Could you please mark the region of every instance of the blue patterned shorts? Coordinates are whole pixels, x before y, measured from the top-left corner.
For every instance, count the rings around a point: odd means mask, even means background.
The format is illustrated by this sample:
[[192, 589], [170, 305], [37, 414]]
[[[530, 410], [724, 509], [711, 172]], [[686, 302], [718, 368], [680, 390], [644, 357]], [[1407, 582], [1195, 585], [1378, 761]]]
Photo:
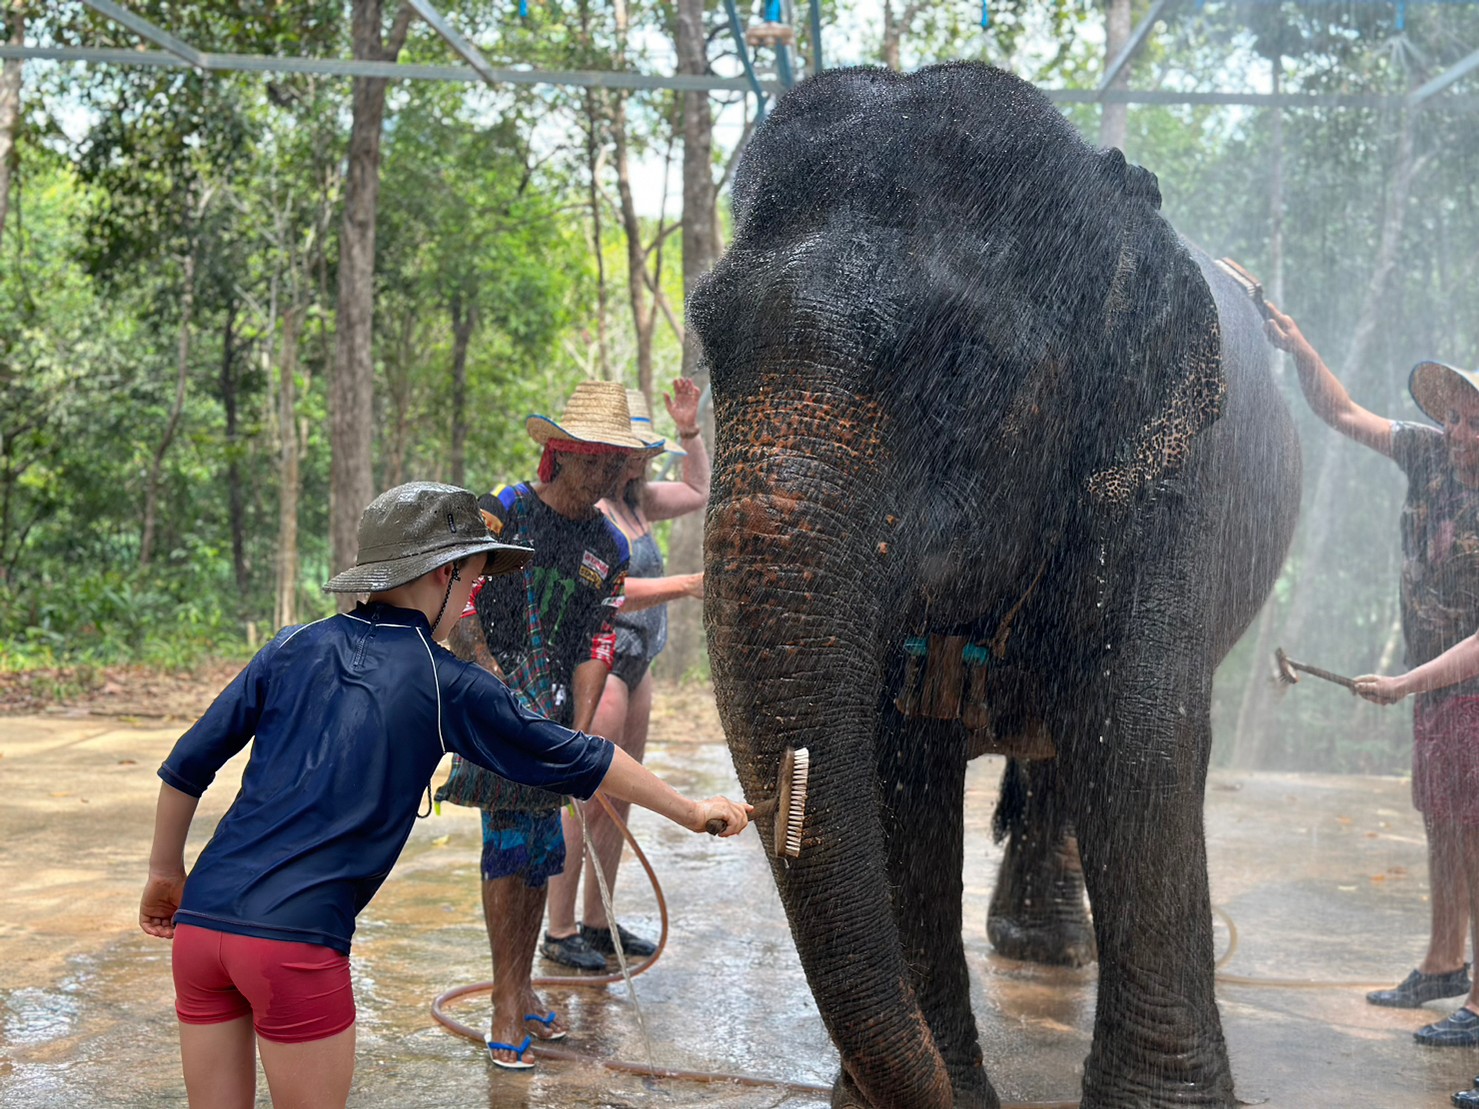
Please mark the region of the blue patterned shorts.
[[529, 889], [543, 888], [550, 877], [563, 871], [566, 855], [560, 810], [537, 812], [493, 812], [482, 810], [483, 847], [481, 861], [482, 878], [489, 881], [512, 876], [520, 876]]

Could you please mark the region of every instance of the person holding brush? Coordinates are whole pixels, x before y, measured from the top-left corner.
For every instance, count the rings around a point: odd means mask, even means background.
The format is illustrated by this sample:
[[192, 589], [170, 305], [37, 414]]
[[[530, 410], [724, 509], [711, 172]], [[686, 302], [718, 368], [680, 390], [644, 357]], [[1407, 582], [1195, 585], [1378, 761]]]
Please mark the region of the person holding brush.
[[1358, 694], [1385, 704], [1414, 693], [1413, 804], [1423, 815], [1428, 847], [1431, 923], [1427, 952], [1398, 986], [1366, 995], [1370, 1004], [1411, 1009], [1442, 998], [1465, 997], [1464, 1005], [1451, 1015], [1416, 1031], [1416, 1042], [1431, 1046], [1479, 1046], [1479, 996], [1464, 957], [1470, 944], [1479, 949], [1479, 874], [1479, 723], [1479, 650], [1472, 636], [1479, 623], [1479, 374], [1432, 361], [1419, 362], [1410, 372], [1409, 389], [1417, 405], [1437, 426], [1395, 421], [1364, 409], [1352, 398], [1289, 316], [1270, 305], [1266, 332], [1273, 345], [1292, 354], [1304, 396], [1314, 413], [1339, 433], [1395, 462], [1409, 478], [1400, 525], [1402, 542], [1401, 615], [1409, 673], [1393, 679], [1367, 675], [1355, 680]]

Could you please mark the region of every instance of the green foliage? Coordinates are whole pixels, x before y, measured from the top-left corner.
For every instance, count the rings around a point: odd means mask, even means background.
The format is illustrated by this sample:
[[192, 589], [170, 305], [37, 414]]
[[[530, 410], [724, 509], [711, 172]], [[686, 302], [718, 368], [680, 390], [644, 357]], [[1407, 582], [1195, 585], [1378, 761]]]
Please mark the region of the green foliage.
[[[84, 664], [142, 660], [184, 665], [199, 653], [243, 651], [249, 622], [267, 632], [274, 606], [284, 442], [299, 447], [298, 618], [327, 613], [328, 383], [334, 356], [335, 277], [351, 84], [324, 77], [29, 65], [9, 213], [0, 247], [0, 668]], [[553, 413], [582, 375], [603, 372], [597, 337], [605, 335], [609, 375], [636, 384], [636, 332], [626, 300], [627, 252], [613, 164], [617, 93], [406, 82], [390, 86], [377, 229], [374, 462], [377, 483], [450, 476], [454, 406], [467, 414], [466, 483], [478, 489], [531, 476], [538, 456], [522, 427], [528, 412]], [[1127, 156], [1158, 173], [1168, 217], [1210, 254], [1235, 256], [1275, 288], [1361, 404], [1394, 418], [1419, 419], [1405, 393], [1405, 369], [1421, 357], [1479, 365], [1479, 133], [1473, 113], [1441, 96], [1415, 119], [1413, 150], [1420, 163], [1373, 338], [1359, 363], [1350, 354], [1388, 214], [1402, 115], [1372, 108], [1308, 108], [1283, 114], [1283, 272], [1278, 274], [1271, 236], [1274, 117], [1261, 108], [1138, 106], [1130, 108]], [[1479, 38], [1479, 14], [1466, 5], [1411, 5], [1401, 31], [1391, 4], [1237, 2], [1184, 5], [1131, 66], [1136, 87], [1266, 89], [1275, 65], [1285, 92], [1395, 93], [1410, 89], [1464, 57]], [[1347, 673], [1377, 668], [1393, 638], [1402, 478], [1386, 460], [1341, 441], [1309, 414], [1288, 371], [1280, 377], [1304, 445], [1306, 519], [1274, 595], [1270, 631], [1295, 656]], [[980, 5], [891, 2], [903, 67], [967, 57], [990, 61], [1048, 86], [1093, 88], [1103, 70], [1103, 5], [1097, 0], [991, 0], [991, 27], [979, 27]], [[534, 3], [523, 20], [515, 4], [452, 0], [438, 6], [498, 65], [670, 71], [674, 4], [634, 0], [623, 32], [610, 5]], [[1356, 705], [1344, 691], [1307, 682], [1254, 715], [1267, 758], [1285, 768], [1401, 771], [1409, 751], [1405, 713]], [[348, 57], [348, 4], [315, 0], [241, 6], [218, 0], [131, 0], [129, 7], [207, 51]], [[669, 162], [672, 198], [638, 198], [653, 282], [682, 319], [681, 235], [666, 236], [680, 208], [681, 98], [669, 92], [623, 93], [626, 142], [634, 161]], [[1268, 665], [1254, 629], [1221, 669], [1216, 688], [1217, 758], [1232, 758]], [[188, 257], [195, 262], [186, 394], [177, 434], [160, 463], [156, 555], [147, 570], [138, 566], [145, 483], [171, 413]], [[831, 0], [824, 5], [829, 64], [876, 62], [890, 52], [878, 4]], [[135, 35], [80, 4], [33, 7], [28, 39], [134, 47]], [[675, 330], [658, 314], [652, 342], [657, 388], [681, 365]], [[448, 65], [449, 47], [417, 20], [402, 60]], [[290, 335], [296, 337], [295, 406], [286, 427], [279, 406]], [[707, 6], [711, 58], [731, 52], [722, 10]], [[1087, 102], [1064, 110], [1093, 139], [1101, 109]], [[459, 400], [452, 380], [460, 327], [466, 342], [466, 393]], [[716, 150], [716, 178], [735, 154], [729, 137]], [[1306, 542], [1317, 521], [1324, 544]]]

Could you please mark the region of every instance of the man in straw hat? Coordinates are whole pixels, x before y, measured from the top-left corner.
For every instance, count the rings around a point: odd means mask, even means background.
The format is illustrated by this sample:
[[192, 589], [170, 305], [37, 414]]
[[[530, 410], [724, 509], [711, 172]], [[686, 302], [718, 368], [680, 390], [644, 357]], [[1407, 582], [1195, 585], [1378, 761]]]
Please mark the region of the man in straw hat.
[[[185, 1084], [191, 1105], [253, 1105], [258, 1053], [277, 1105], [344, 1106], [352, 1082], [355, 1010], [348, 960], [355, 919], [383, 882], [407, 839], [428, 781], [447, 750], [519, 781], [588, 797], [598, 788], [650, 808], [697, 832], [715, 817], [734, 835], [746, 824], [746, 808], [723, 799], [688, 801], [604, 739], [576, 732], [527, 712], [500, 682], [438, 646], [482, 574], [503, 575], [520, 569], [532, 552], [490, 536], [471, 492], [438, 483], [410, 483], [385, 492], [366, 509], [360, 522], [358, 563], [324, 585], [329, 592], [369, 593], [352, 612], [278, 632], [175, 745], [159, 770], [161, 786], [140, 923], [145, 933], [170, 940]], [[239, 791], [186, 879], [183, 848], [200, 797], [221, 767], [256, 737]]]
[[[631, 454], [618, 496], [602, 500], [597, 507], [617, 526], [631, 546], [631, 563], [626, 583], [626, 599], [616, 619], [615, 655], [592, 727], [641, 762], [645, 749], [654, 687], [649, 666], [666, 645], [666, 602], [702, 596], [702, 573], [665, 576], [662, 556], [650, 523], [699, 510], [708, 502], [710, 475], [709, 460], [698, 427], [700, 392], [693, 380], [679, 378], [664, 402], [688, 451], [669, 447], [656, 433], [647, 399], [640, 391], [627, 389], [632, 431], [649, 449]], [[563, 818], [567, 854], [578, 861], [550, 881], [548, 933], [541, 953], [559, 963], [580, 967], [590, 965], [588, 949], [603, 958], [614, 953], [617, 941], [627, 956], [642, 958], [656, 953], [656, 943], [608, 920], [595, 867], [599, 866], [608, 891], [614, 890], [624, 843], [620, 830], [600, 805], [585, 805], [583, 811], [594, 857], [581, 863], [581, 824], [570, 811]], [[681, 481], [647, 482], [646, 475], [652, 460], [666, 453], [682, 458]], [[629, 807], [616, 801], [612, 807], [623, 822]], [[576, 918], [577, 899], [582, 903], [580, 919]]]
[[[1436, 362], [1419, 362], [1411, 371], [1408, 387], [1417, 405], [1438, 427], [1396, 421], [1374, 414], [1355, 403], [1290, 317], [1273, 308], [1266, 330], [1272, 343], [1293, 355], [1303, 392], [1313, 411], [1336, 431], [1394, 461], [1409, 478], [1402, 518], [1401, 614], [1408, 668], [1420, 668], [1471, 636], [1479, 626], [1479, 376]], [[1431, 925], [1427, 951], [1418, 966], [1396, 987], [1367, 994], [1370, 1004], [1411, 1009], [1440, 998], [1465, 997], [1465, 1005], [1452, 1015], [1415, 1032], [1418, 1043], [1434, 1046], [1479, 1046], [1479, 991], [1471, 980], [1465, 954], [1471, 926], [1479, 927], [1479, 677], [1418, 693], [1414, 710], [1413, 801], [1423, 816], [1428, 842]], [[1357, 682], [1372, 688], [1378, 685], [1369, 674]]]
[[[581, 732], [589, 729], [614, 656], [614, 618], [624, 599], [624, 582], [630, 555], [626, 539], [595, 507], [616, 489], [633, 453], [648, 449], [632, 432], [625, 391], [619, 383], [588, 381], [578, 385], [558, 420], [538, 414], [528, 417], [525, 430], [544, 448], [537, 481], [507, 487], [478, 501], [502, 540], [532, 545], [536, 551], [526, 576], [491, 580], [479, 593], [451, 640], [454, 650], [491, 668], [544, 714]], [[482, 895], [495, 979], [491, 1040], [510, 1044], [527, 1031], [541, 1038], [558, 1038], [567, 1032], [561, 1019], [541, 1005], [530, 982], [550, 877], [562, 871], [566, 855], [558, 796], [508, 797], [483, 812]], [[605, 958], [587, 947], [571, 943], [571, 956], [582, 969], [605, 970]], [[494, 1063], [509, 1065], [512, 1053], [493, 1053]]]

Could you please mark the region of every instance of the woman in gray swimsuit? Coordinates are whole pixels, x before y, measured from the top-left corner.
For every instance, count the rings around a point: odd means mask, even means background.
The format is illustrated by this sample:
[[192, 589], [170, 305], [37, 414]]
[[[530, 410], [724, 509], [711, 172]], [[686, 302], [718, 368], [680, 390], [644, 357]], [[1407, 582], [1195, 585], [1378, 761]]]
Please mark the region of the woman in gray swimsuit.
[[[666, 602], [703, 595], [702, 573], [665, 576], [662, 554], [650, 528], [653, 521], [673, 518], [703, 508], [709, 496], [710, 462], [698, 427], [699, 389], [691, 380], [679, 378], [663, 400], [677, 427], [682, 452], [681, 481], [650, 482], [645, 478], [649, 462], [664, 450], [656, 434], [645, 398], [638, 391], [628, 390], [634, 434], [655, 448], [646, 454], [633, 453], [621, 497], [600, 501], [599, 508], [625, 535], [632, 549], [625, 603], [616, 621], [616, 656], [590, 730], [611, 740], [638, 761], [643, 758], [652, 703], [651, 663], [667, 643]], [[557, 944], [544, 944], [544, 956], [578, 969], [605, 970], [605, 956], [614, 953], [614, 943], [591, 860], [580, 866], [569, 865], [549, 882], [549, 931], [555, 934], [574, 932], [577, 895], [584, 876], [580, 930]], [[591, 804], [584, 807], [591, 840], [608, 888], [613, 890], [624, 841], [602, 806]], [[578, 821], [567, 812], [563, 820], [568, 860], [582, 859], [582, 840]], [[616, 926], [626, 955], [642, 957], [655, 952], [655, 943]], [[625, 821], [629, 805], [613, 801], [619, 816]]]

